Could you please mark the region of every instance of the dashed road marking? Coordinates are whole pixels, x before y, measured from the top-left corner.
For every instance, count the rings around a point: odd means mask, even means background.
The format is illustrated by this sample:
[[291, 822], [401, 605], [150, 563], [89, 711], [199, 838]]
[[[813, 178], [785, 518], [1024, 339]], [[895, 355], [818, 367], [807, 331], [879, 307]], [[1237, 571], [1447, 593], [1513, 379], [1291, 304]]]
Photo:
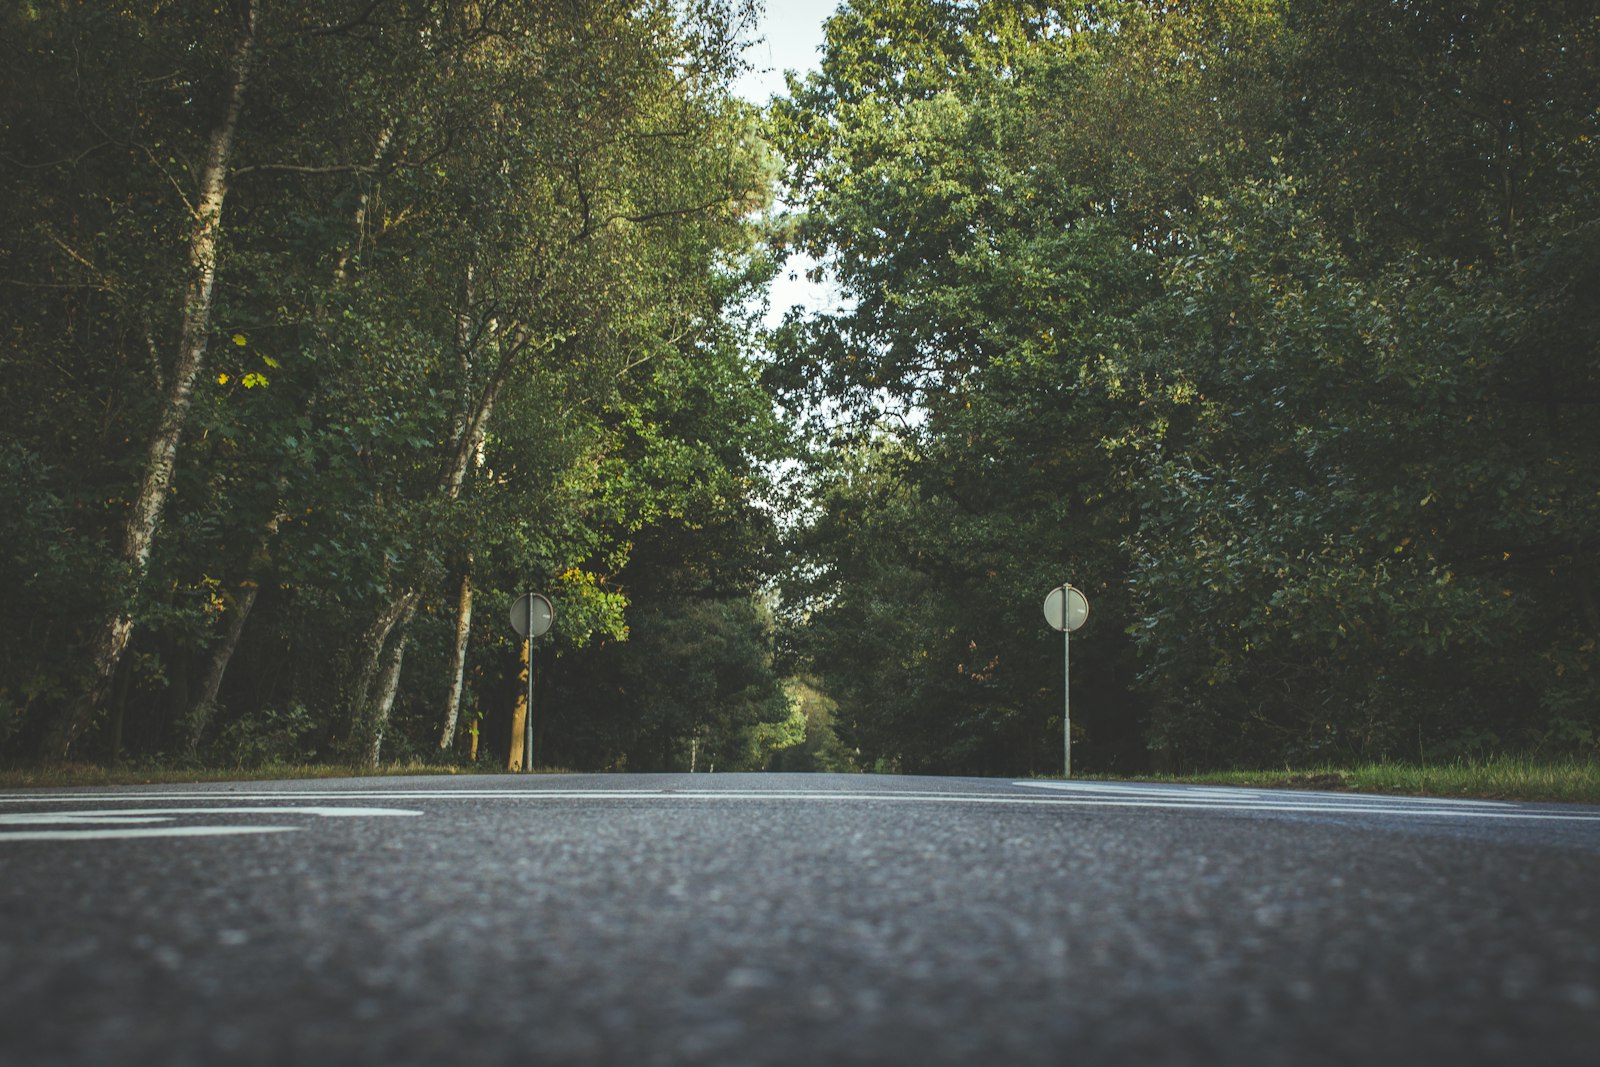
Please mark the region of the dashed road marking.
[[[422, 812], [404, 809], [345, 806], [258, 807], [237, 805], [222, 807], [177, 807], [31, 812], [0, 812], [0, 841], [58, 841], [271, 834], [297, 831], [301, 826], [241, 824], [176, 824], [181, 816], [298, 815], [328, 818], [353, 818], [399, 816], [421, 816]], [[107, 798], [103, 796], [96, 799], [103, 804]]]
[[1514, 809], [1518, 805], [1505, 801], [1474, 799], [1399, 796], [1272, 789], [1261, 789], [1182, 784], [1150, 784], [1111, 782], [1040, 780], [1024, 780], [1011, 783], [1018, 787], [1046, 789], [1093, 797], [1156, 797], [1164, 800], [1193, 803], [1215, 803], [1232, 802], [1252, 804], [1292, 801], [1299, 803], [1324, 803], [1399, 804], [1471, 809]]

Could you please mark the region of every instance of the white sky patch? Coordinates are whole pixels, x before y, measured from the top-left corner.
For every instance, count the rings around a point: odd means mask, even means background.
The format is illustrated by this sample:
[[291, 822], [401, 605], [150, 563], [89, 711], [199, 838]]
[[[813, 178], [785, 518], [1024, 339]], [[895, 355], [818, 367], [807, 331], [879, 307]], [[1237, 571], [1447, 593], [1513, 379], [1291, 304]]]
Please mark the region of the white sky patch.
[[[839, 0], [768, 0], [754, 41], [745, 49], [745, 58], [753, 68], [734, 84], [735, 94], [757, 106], [766, 106], [774, 96], [787, 95], [785, 72], [792, 71], [802, 76], [819, 68], [824, 38], [823, 23], [836, 12]], [[798, 253], [788, 257], [769, 289], [769, 306], [763, 323], [770, 329], [779, 325], [792, 307], [800, 307], [807, 315], [837, 310], [843, 301], [836, 285], [811, 281], [806, 275], [818, 265], [812, 257]]]
[[823, 38], [823, 23], [837, 11], [838, 0], [768, 0], [758, 31], [759, 39], [746, 48], [745, 58], [753, 68], [735, 83], [734, 90], [737, 95], [753, 103], [764, 106], [772, 96], [787, 93], [784, 73], [791, 70], [802, 73], [819, 68]]

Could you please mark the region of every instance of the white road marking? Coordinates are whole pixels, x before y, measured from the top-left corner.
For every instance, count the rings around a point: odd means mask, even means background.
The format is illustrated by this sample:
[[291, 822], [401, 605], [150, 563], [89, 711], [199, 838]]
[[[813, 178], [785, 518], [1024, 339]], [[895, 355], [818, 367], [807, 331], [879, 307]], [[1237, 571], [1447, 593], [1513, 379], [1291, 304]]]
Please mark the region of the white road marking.
[[155, 828], [130, 827], [114, 829], [11, 831], [0, 833], [0, 842], [15, 841], [71, 841], [94, 840], [276, 834], [297, 831], [299, 827], [266, 826], [171, 826]]
[[1166, 798], [1191, 792], [1204, 792], [1205, 796], [1225, 798], [1245, 798], [1254, 796], [1262, 791], [1233, 787], [1202, 786], [1176, 783], [1168, 784], [1119, 782], [1036, 780], [1019, 780], [1009, 783], [1015, 787], [1029, 787], [1048, 788], [1078, 793], [1132, 795], [1151, 795]]
[[[409, 788], [336, 791], [323, 789], [266, 791], [218, 796], [215, 792], [98, 794], [15, 795], [0, 797], [0, 803], [105, 803], [110, 800], [145, 801], [193, 800], [254, 802], [273, 800], [456, 801], [573, 802], [740, 802], [785, 801], [840, 803], [938, 804], [1138, 810], [1194, 810], [1241, 814], [1265, 813], [1396, 816], [1410, 818], [1581, 822], [1600, 824], [1600, 808], [1519, 805], [1503, 802], [1235, 789], [1216, 790], [1201, 786], [1136, 785], [1122, 790], [1119, 783], [1020, 781], [1009, 784], [1030, 793], [998, 793], [848, 790], [581, 789], [567, 788], [421, 790]], [[215, 813], [242, 812], [276, 813], [297, 811], [324, 813], [324, 809], [278, 807], [250, 808], [214, 808]], [[398, 809], [329, 808], [325, 811], [402, 814]], [[126, 813], [143, 816], [180, 809], [123, 809]]]
[[1310, 802], [1324, 801], [1391, 802], [1413, 804], [1505, 809], [1515, 807], [1511, 802], [1492, 800], [1424, 797], [1403, 797], [1295, 790], [1259, 789], [1183, 784], [1166, 785], [1107, 782], [1073, 782], [1050, 780], [1023, 780], [1012, 782], [1013, 786], [1058, 790], [1076, 793], [1136, 794], [1169, 798], [1175, 795], [1206, 799], [1222, 798], [1255, 801], [1282, 801], [1285, 797]]
[[20, 823], [101, 822], [111, 823], [168, 821], [179, 815], [300, 814], [331, 818], [400, 816], [422, 816], [422, 812], [402, 809], [384, 808], [324, 806], [308, 807], [233, 807], [114, 809], [64, 812], [24, 813], [0, 813], [0, 827]]
[[[0, 812], [0, 841], [51, 841], [203, 836], [294, 832], [301, 827], [268, 825], [173, 825], [153, 826], [148, 824], [172, 823], [180, 816], [213, 815], [306, 815], [328, 818], [345, 818], [403, 816], [422, 816], [422, 812], [404, 809], [344, 806], [270, 807], [231, 806], [227, 807], [179, 807], [37, 812]], [[14, 826], [53, 826], [65, 828], [45, 830], [26, 829], [12, 830]], [[103, 803], [106, 797], [95, 798]]]

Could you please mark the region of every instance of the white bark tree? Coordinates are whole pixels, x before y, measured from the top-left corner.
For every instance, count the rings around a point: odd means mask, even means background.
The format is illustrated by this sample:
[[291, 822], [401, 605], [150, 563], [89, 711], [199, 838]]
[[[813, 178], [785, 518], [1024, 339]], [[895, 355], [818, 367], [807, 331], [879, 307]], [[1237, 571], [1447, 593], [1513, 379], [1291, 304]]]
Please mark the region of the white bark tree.
[[[207, 351], [223, 217], [235, 147], [257, 45], [258, 0], [241, 0], [232, 11], [238, 25], [228, 67], [228, 86], [220, 119], [210, 134], [198, 192], [192, 204], [188, 249], [188, 277], [181, 302], [181, 324], [177, 354], [167, 378], [168, 390], [147, 452], [139, 488], [123, 529], [120, 554], [132, 592], [145, 579], [151, 552], [172, 485], [176, 457]], [[46, 757], [65, 759], [106, 698], [134, 626], [126, 604], [117, 603], [98, 626], [90, 649], [88, 678], [80, 695], [68, 704], [48, 737]]]

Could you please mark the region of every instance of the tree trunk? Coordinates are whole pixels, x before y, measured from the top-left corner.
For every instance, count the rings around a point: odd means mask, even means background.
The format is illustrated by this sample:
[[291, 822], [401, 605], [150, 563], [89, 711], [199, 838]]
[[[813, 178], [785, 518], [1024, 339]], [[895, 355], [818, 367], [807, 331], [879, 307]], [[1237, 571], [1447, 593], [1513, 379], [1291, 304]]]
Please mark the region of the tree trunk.
[[[357, 254], [363, 239], [371, 194], [370, 186], [363, 185], [357, 199], [357, 205], [354, 217], [354, 231], [351, 241], [340, 249], [336, 257], [332, 278], [334, 289], [338, 288], [346, 279], [350, 262]], [[391, 119], [375, 139], [372, 166], [375, 171], [381, 166], [394, 138], [398, 123]], [[323, 307], [319, 305], [318, 314], [322, 313]]]
[[[350, 691], [350, 757], [359, 761], [378, 751], [390, 707], [394, 704], [394, 693], [385, 693], [382, 687], [390, 684], [389, 666], [398, 654], [405, 654], [405, 628], [416, 610], [416, 593], [408, 591], [390, 601], [389, 606], [363, 634], [360, 649], [362, 668], [355, 678], [355, 686]], [[377, 697], [373, 700], [373, 685], [379, 685], [379, 676], [383, 679]], [[396, 668], [393, 680], [396, 686], [401, 678]], [[394, 646], [389, 643], [390, 635], [394, 635]], [[385, 648], [389, 649], [389, 657], [384, 656]]]
[[524, 747], [527, 717], [530, 712], [527, 689], [530, 669], [529, 654], [530, 642], [523, 640], [520, 653], [519, 690], [512, 717], [512, 732], [508, 762], [508, 770], [515, 772], [523, 769], [525, 753]]
[[[259, 582], [266, 569], [271, 544], [288, 516], [279, 510], [265, 525], [251, 562], [254, 571], [235, 603], [226, 634], [214, 653], [198, 699], [190, 708], [184, 730], [183, 745], [186, 755], [193, 759], [215, 709], [215, 703], [229, 663], [236, 649], [258, 593]], [[371, 194], [370, 188], [362, 187], [352, 221], [352, 237], [338, 252], [331, 276], [330, 290], [338, 290], [347, 279], [350, 265], [362, 241]], [[381, 166], [395, 136], [397, 123], [391, 120], [377, 135], [371, 166], [375, 170]], [[280, 470], [276, 477], [276, 493], [280, 505], [288, 484], [287, 474]], [[319, 392], [314, 390], [303, 412], [308, 420], [315, 414]], [[319, 299], [314, 314], [319, 321], [325, 314], [326, 300]]]
[[375, 770], [379, 765], [381, 744], [397, 693], [404, 654], [408, 643], [408, 634], [400, 633], [391, 646], [388, 654], [378, 698], [372, 711], [366, 750], [363, 754], [363, 766]]
[[[214, 712], [216, 701], [230, 661], [239, 644], [243, 629], [251, 613], [259, 591], [259, 578], [248, 578], [241, 584], [242, 592], [237, 598], [229, 597], [232, 612], [224, 638], [214, 651], [198, 697], [189, 708], [186, 719], [183, 743], [186, 755], [194, 757], [203, 734]], [[252, 558], [252, 565], [258, 574], [264, 570], [271, 542], [288, 516], [279, 511], [264, 527]], [[281, 472], [278, 478], [278, 494], [282, 495], [285, 479]]]
[[121, 761], [126, 709], [133, 671], [131, 663], [125, 663], [120, 666], [116, 676], [112, 701], [110, 751], [108, 763], [114, 767], [120, 765]]
[[[496, 404], [499, 392], [529, 340], [528, 330], [520, 327], [500, 354], [499, 360], [475, 403], [465, 400], [456, 424], [465, 428], [439, 478], [438, 487], [448, 501], [459, 499], [466, 477], [485, 438], [487, 426]], [[364, 662], [353, 691], [351, 740], [353, 749], [361, 751], [376, 720], [377, 708], [368, 705], [368, 697], [378, 672], [380, 656], [391, 632], [398, 625], [401, 635], [415, 612], [420, 594], [416, 588], [407, 588], [397, 594], [369, 630], [365, 642]], [[463, 353], [463, 367], [470, 367], [470, 358]], [[471, 295], [469, 284], [463, 291], [465, 300]]]
[[[240, 27], [230, 65], [230, 83], [224, 116], [211, 134], [189, 238], [189, 276], [182, 302], [179, 347], [159, 421], [150, 442], [140, 488], [125, 523], [121, 555], [130, 583], [129, 594], [135, 594], [145, 576], [152, 545], [172, 482], [177, 451], [207, 347], [223, 206], [225, 201], [234, 144], [252, 64], [256, 30], [257, 0], [245, 0], [239, 5]], [[117, 604], [101, 625], [90, 654], [90, 671], [84, 691], [66, 707], [48, 739], [46, 756], [65, 760], [74, 742], [101, 707], [132, 631], [133, 621], [122, 604]]]
[[[368, 706], [368, 697], [378, 672], [380, 657], [391, 632], [397, 625], [402, 632], [414, 614], [420, 593], [412, 588], [397, 594], [368, 631], [364, 644], [365, 649], [364, 662], [353, 690], [351, 741], [357, 751], [361, 748], [372, 725], [376, 709]], [[472, 462], [482, 444], [499, 392], [514, 365], [516, 357], [526, 345], [526, 331], [520, 331], [512, 345], [503, 352], [500, 360], [468, 418], [462, 421], [468, 429], [440, 477], [439, 488], [449, 501], [458, 499]]]
[[448, 467], [441, 478], [441, 487], [449, 501], [458, 499], [467, 475], [484, 441], [488, 423], [494, 411], [499, 392], [513, 369], [517, 358], [527, 347], [529, 337], [527, 329], [518, 329], [487, 381], [476, 403], [464, 405], [458, 424], [464, 428]]
[[204, 733], [215, 710], [216, 703], [227, 668], [238, 646], [244, 627], [259, 593], [259, 587], [252, 583], [245, 586], [238, 597], [230, 597], [232, 611], [227, 630], [222, 640], [214, 650], [208, 669], [202, 681], [199, 694], [188, 714], [183, 741], [183, 751], [191, 758], [196, 755]]
[[473, 589], [471, 575], [471, 558], [469, 555], [466, 569], [463, 574], [459, 596], [456, 638], [452, 651], [450, 667], [450, 680], [446, 703], [444, 724], [439, 745], [441, 752], [448, 751], [454, 742], [464, 685], [464, 671], [471, 628], [473, 605]]

